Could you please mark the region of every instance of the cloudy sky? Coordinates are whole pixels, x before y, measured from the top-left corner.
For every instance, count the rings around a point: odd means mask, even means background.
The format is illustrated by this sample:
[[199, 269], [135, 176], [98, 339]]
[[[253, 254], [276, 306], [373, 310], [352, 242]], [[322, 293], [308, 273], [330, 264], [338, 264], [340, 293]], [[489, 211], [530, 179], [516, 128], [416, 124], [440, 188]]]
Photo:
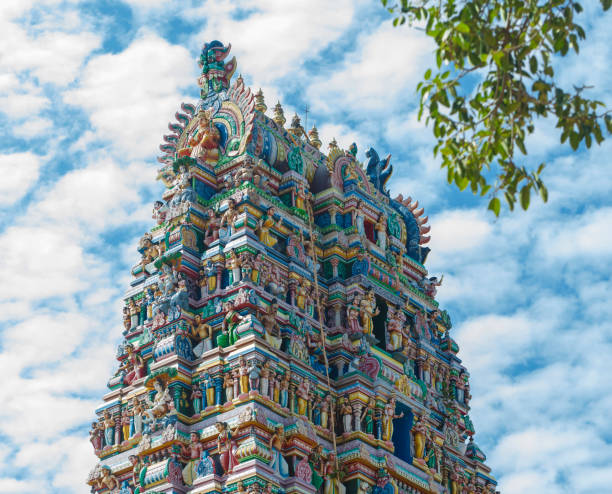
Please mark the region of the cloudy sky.
[[[0, 177], [0, 368], [4, 401], [0, 409], [0, 493], [86, 493], [85, 478], [95, 461], [86, 431], [114, 366], [114, 352], [121, 333], [121, 296], [130, 279], [129, 268], [137, 261], [136, 240], [152, 225], [151, 206], [163, 188], [155, 182], [157, 146], [181, 101], [196, 101], [197, 56], [204, 40], [231, 42], [243, 77], [254, 89], [263, 88], [269, 108], [280, 99], [288, 117], [309, 107], [308, 123], [318, 125], [325, 146], [334, 136], [343, 148], [356, 140], [361, 152], [372, 145], [382, 154], [391, 153], [396, 172], [390, 184], [392, 191], [417, 198], [426, 209], [432, 228], [430, 272], [446, 275], [438, 297], [454, 318], [453, 334], [472, 377], [472, 418], [477, 431], [476, 441], [486, 453], [503, 493], [591, 493], [608, 491], [612, 482], [612, 432], [607, 420], [612, 408], [609, 379], [612, 350], [610, 261], [612, 256], [612, 170], [609, 165], [612, 144], [572, 153], [560, 146], [553, 126], [544, 121], [529, 147], [531, 164], [546, 160], [550, 203], [534, 203], [528, 212], [503, 213], [497, 221], [486, 209], [486, 201], [453, 191], [432, 156], [430, 132], [415, 120], [415, 85], [431, 61], [432, 45], [421, 33], [407, 28], [394, 28], [377, 1], [343, 0], [207, 2], [2, 0], [0, 8]], [[579, 56], [558, 62], [561, 78], [565, 85], [595, 85], [591, 95], [611, 102], [609, 17], [601, 15], [594, 1], [582, 19], [589, 37]]]

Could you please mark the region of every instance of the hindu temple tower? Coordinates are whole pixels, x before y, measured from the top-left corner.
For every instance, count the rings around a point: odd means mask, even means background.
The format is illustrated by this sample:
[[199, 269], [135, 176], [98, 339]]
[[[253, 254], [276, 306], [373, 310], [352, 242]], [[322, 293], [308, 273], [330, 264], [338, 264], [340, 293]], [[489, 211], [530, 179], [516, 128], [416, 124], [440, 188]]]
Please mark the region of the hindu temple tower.
[[268, 110], [262, 92], [253, 93], [239, 77], [231, 80], [237, 66], [229, 47], [215, 40], [204, 45], [200, 59], [200, 101], [182, 104], [163, 141], [157, 176], [166, 189], [153, 206], [154, 225], [139, 241], [140, 260], [132, 269], [133, 279], [125, 294], [123, 340], [117, 351], [118, 365], [92, 425], [91, 442], [100, 461], [87, 480], [93, 493], [379, 494], [416, 493], [494, 493], [496, 484], [482, 452], [473, 441], [474, 429], [469, 417], [469, 374], [458, 357], [458, 344], [450, 337], [451, 319], [434, 298], [440, 281], [425, 269], [429, 226], [423, 210], [412, 198], [390, 198], [386, 185], [393, 169], [389, 157], [382, 159], [372, 147], [366, 152], [367, 164], [359, 163], [355, 143], [344, 151], [333, 141], [324, 152], [316, 128], [306, 131], [296, 115], [288, 126], [280, 103]]

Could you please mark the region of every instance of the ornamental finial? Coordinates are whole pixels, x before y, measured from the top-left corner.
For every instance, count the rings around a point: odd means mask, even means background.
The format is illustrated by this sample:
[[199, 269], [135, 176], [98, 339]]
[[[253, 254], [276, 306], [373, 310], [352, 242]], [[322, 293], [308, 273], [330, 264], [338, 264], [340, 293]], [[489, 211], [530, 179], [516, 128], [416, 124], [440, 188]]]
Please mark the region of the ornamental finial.
[[314, 124], [312, 128], [308, 133], [309, 137], [310, 144], [316, 148], [316, 149], [320, 149], [322, 143], [319, 137], [318, 130]]
[[328, 146], [330, 150], [336, 149], [338, 148], [338, 144], [335, 138], [335, 136], [331, 141]]
[[254, 108], [262, 113], [266, 113], [267, 107], [264, 100], [264, 96], [261, 87], [257, 93], [256, 92], [255, 99], [256, 103]]
[[279, 101], [277, 103], [274, 108], [274, 114], [273, 119], [275, 122], [279, 127], [283, 127], [286, 121], [282, 107]]

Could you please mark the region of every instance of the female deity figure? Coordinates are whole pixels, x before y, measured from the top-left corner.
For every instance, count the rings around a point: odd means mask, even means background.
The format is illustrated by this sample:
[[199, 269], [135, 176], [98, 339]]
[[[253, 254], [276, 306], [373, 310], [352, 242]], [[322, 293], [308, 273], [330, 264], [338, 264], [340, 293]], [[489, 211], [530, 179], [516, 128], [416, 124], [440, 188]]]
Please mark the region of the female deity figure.
[[138, 455], [129, 455], [128, 459], [132, 466], [132, 480], [135, 489], [133, 494], [139, 494], [141, 485], [141, 478], [146, 472], [146, 467]]
[[376, 403], [374, 398], [370, 398], [369, 402], [364, 409], [362, 415], [360, 419], [363, 423], [363, 429], [366, 434], [371, 435], [373, 434], [374, 426], [374, 415], [375, 411]]
[[342, 472], [337, 468], [336, 461], [336, 457], [334, 453], [330, 453], [327, 460], [324, 465], [323, 476], [325, 478], [325, 482], [323, 490], [323, 494], [345, 494], [346, 490], [345, 486], [342, 484], [341, 480]]
[[298, 409], [298, 414], [306, 416], [307, 414], [307, 408], [309, 397], [310, 385], [310, 381], [305, 378], [299, 384], [296, 391], [297, 395]]
[[249, 369], [247, 365], [246, 361], [244, 357], [240, 357], [238, 369], [239, 373], [239, 377], [240, 391], [241, 394], [248, 394], [249, 390]]
[[269, 385], [270, 371], [271, 373], [270, 366], [270, 360], [266, 360], [263, 364], [260, 373], [260, 380], [261, 392], [262, 396], [267, 398], [269, 394]]
[[415, 458], [420, 459], [424, 459], [425, 448], [427, 428], [425, 424], [418, 416], [413, 427], [413, 431]]
[[279, 475], [284, 478], [288, 477], [289, 473], [288, 465], [282, 454], [282, 450], [285, 442], [284, 427], [280, 424], [275, 427], [275, 430], [269, 441], [269, 447], [272, 454], [272, 459], [269, 466]]
[[126, 373], [123, 378], [123, 383], [128, 386], [132, 384], [136, 380], [145, 376], [146, 374], [146, 366], [142, 357], [135, 351], [134, 346], [129, 342], [125, 347], [127, 355], [120, 369], [126, 371]]
[[215, 405], [215, 389], [213, 380], [208, 372], [204, 374], [202, 383], [201, 384], [203, 390], [204, 390], [206, 397], [206, 407], [211, 407]]
[[144, 408], [141, 402], [135, 397], [134, 397], [132, 401], [132, 426], [133, 428], [132, 432], [132, 436], [142, 434], [143, 426], [143, 422]]
[[233, 436], [238, 428], [238, 426], [232, 431], [226, 422], [217, 422], [215, 425], [218, 433], [217, 444], [217, 451], [224, 474], [228, 474], [233, 471], [234, 467], [238, 465], [238, 461], [235, 455], [235, 450], [237, 446], [236, 442]]
[[340, 414], [342, 418], [343, 424], [343, 430], [344, 434], [348, 434], [348, 433], [352, 432], [352, 420], [353, 410], [348, 397], [346, 396], [340, 404]]
[[225, 390], [226, 400], [227, 403], [231, 403], [234, 398], [234, 381], [231, 370], [228, 370], [224, 375], [223, 385]]
[[401, 351], [402, 347], [402, 340], [403, 312], [399, 310], [388, 315], [388, 319], [387, 330], [389, 334], [389, 341], [387, 344], [387, 350], [393, 352], [397, 351]]
[[146, 401], [149, 407], [144, 413], [151, 422], [154, 422], [156, 418], [163, 416], [170, 411], [172, 404], [172, 396], [171, 398], [169, 387], [165, 386], [163, 382], [160, 378], [156, 378], [153, 384], [154, 389], [156, 393], [152, 401], [147, 395]]
[[281, 389], [282, 379], [283, 377], [280, 372], [277, 372], [275, 377], [274, 379], [274, 383], [272, 397], [273, 401], [280, 404], [281, 398], [280, 399], [281, 393]]
[[327, 395], [324, 399], [322, 403], [321, 414], [321, 427], [328, 430], [329, 420], [329, 415], [331, 407], [331, 396]]
[[219, 147], [221, 136], [219, 131], [212, 121], [212, 109], [208, 110], [199, 110], [198, 115], [199, 120], [197, 132], [189, 139], [188, 143], [191, 148], [191, 152], [182, 150], [178, 153], [182, 156], [189, 153], [192, 158], [205, 160], [205, 162], [214, 163], [218, 161], [219, 157]]
[[128, 412], [127, 406], [123, 410], [121, 416], [121, 424], [122, 428], [123, 440], [126, 441], [129, 439], [130, 435], [130, 422], [131, 422], [129, 413]]
[[270, 230], [275, 223], [275, 221], [273, 216], [275, 211], [273, 207], [270, 207], [264, 215], [260, 218], [258, 223], [259, 239], [260, 242], [269, 247], [273, 247], [277, 244], [277, 239], [271, 234]]
[[314, 425], [320, 426], [321, 422], [321, 413], [322, 403], [321, 398], [317, 395], [315, 393], [314, 402], [312, 408], [312, 421]]
[[217, 338], [217, 342], [218, 346], [225, 347], [235, 344], [239, 337], [236, 331], [237, 328], [246, 318], [234, 309], [232, 302], [226, 302], [224, 308], [227, 312], [222, 324], [222, 333]]
[[386, 250], [387, 239], [386, 230], [386, 224], [385, 217], [384, 213], [381, 213], [375, 226], [375, 228], [377, 235], [377, 244], [382, 250]]
[[191, 486], [194, 480], [197, 476], [197, 469], [196, 471], [197, 464], [201, 456], [204, 451], [204, 447], [201, 443], [197, 432], [190, 432], [190, 442], [188, 446], [181, 444], [181, 455], [186, 462], [186, 464], [182, 472], [183, 479], [186, 485]]
[[210, 208], [207, 214], [208, 218], [205, 231], [204, 242], [209, 247], [214, 241], [218, 240], [219, 236], [219, 230], [221, 222], [214, 208]]
[[259, 387], [260, 381], [261, 371], [258, 361], [253, 360], [250, 365], [248, 369], [249, 375], [249, 385], [251, 391], [259, 392]]
[[191, 398], [195, 416], [196, 415], [199, 414], [202, 408], [202, 399], [203, 395], [201, 389], [197, 385], [193, 387], [190, 397]]
[[116, 423], [109, 410], [104, 412], [104, 421], [103, 419], [104, 427], [104, 437], [106, 446], [113, 446], [114, 442], [115, 432], [115, 427]]
[[360, 301], [359, 296], [357, 293], [347, 307], [347, 322], [348, 332], [349, 336], [360, 335], [362, 331], [359, 321], [359, 309]]
[[373, 317], [377, 316], [380, 312], [380, 311], [376, 304], [375, 294], [373, 290], [369, 290], [367, 294], [360, 302], [360, 309], [361, 321], [364, 334], [368, 336], [372, 336], [373, 328]]
[[91, 427], [90, 434], [90, 440], [96, 452], [102, 449], [103, 445], [103, 438], [104, 434], [103, 430], [97, 422], [93, 422]]
[[383, 410], [382, 423], [382, 439], [385, 441], [391, 441], [393, 434], [393, 420], [397, 418], [402, 418], [404, 415], [402, 411], [399, 415], [395, 414], [396, 401], [395, 397], [392, 396], [389, 401], [385, 406]]
[[284, 375], [281, 381], [280, 386], [280, 403], [283, 408], [287, 408], [289, 403], [289, 391], [291, 375], [291, 371], [287, 370]]
[[226, 261], [226, 267], [231, 270], [232, 278], [230, 285], [239, 283], [241, 280], [241, 262], [239, 258], [233, 250], [230, 253], [230, 257]]
[[366, 236], [365, 235], [364, 220], [364, 215], [362, 209], [363, 204], [360, 200], [355, 208], [354, 215], [354, 223], [357, 229], [358, 234], [362, 237]]
[[322, 446], [318, 444], [314, 446], [314, 447], [308, 457], [308, 461], [311, 468], [312, 474], [312, 478], [311, 482], [317, 491], [317, 492], [323, 482], [323, 474], [324, 460], [322, 450]]
[[201, 321], [201, 314], [195, 314], [194, 323], [192, 327], [192, 336], [195, 338], [200, 340], [198, 344], [193, 348], [193, 352], [196, 358], [200, 358], [204, 352], [212, 349], [212, 343], [211, 338], [212, 330], [211, 326]]

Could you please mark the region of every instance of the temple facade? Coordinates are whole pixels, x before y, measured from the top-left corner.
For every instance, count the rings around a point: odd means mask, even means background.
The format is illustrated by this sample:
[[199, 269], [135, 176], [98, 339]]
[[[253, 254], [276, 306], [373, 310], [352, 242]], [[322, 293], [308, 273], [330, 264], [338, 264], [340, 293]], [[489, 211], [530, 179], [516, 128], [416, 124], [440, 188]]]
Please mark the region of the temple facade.
[[181, 105], [163, 140], [158, 175], [166, 189], [153, 207], [154, 226], [139, 241], [140, 262], [132, 268], [133, 279], [125, 295], [123, 340], [117, 351], [118, 366], [91, 428], [91, 442], [100, 461], [87, 479], [93, 493], [409, 494], [422, 493], [478, 494], [495, 492], [496, 483], [473, 437], [474, 429], [469, 416], [469, 374], [458, 357], [458, 344], [450, 337], [451, 319], [434, 298], [442, 280], [429, 275], [425, 267], [429, 227], [423, 209], [409, 197], [390, 198], [386, 185], [393, 171], [390, 159], [369, 148], [365, 165], [356, 160], [357, 145], [341, 150], [334, 140], [323, 153], [316, 127], [305, 131], [296, 115], [288, 126], [280, 103], [268, 110], [262, 92], [253, 93], [239, 77], [233, 79], [237, 61], [229, 56], [230, 48], [215, 40], [204, 45], [200, 59], [200, 102]]

